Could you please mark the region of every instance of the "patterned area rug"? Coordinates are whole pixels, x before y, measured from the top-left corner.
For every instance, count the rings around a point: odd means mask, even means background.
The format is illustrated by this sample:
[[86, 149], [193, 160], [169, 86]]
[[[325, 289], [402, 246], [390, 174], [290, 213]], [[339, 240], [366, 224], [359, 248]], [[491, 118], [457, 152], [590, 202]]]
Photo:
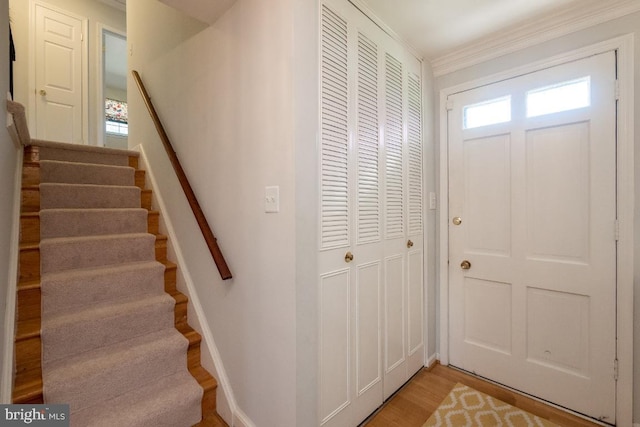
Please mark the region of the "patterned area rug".
[[498, 426], [513, 427], [535, 426], [540, 427], [558, 427], [557, 425], [487, 395], [462, 384], [458, 383], [423, 426], [424, 427], [494, 427]]

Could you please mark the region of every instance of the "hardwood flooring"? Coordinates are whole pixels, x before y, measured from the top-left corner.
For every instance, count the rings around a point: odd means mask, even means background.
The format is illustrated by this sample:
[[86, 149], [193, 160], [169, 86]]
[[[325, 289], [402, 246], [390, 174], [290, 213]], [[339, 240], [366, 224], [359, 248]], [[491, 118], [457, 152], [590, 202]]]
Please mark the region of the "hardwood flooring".
[[378, 411], [367, 421], [362, 425], [368, 427], [421, 427], [453, 388], [455, 384], [459, 382], [514, 406], [564, 427], [594, 427], [598, 425], [527, 397], [454, 369], [436, 364], [430, 368], [422, 370]]

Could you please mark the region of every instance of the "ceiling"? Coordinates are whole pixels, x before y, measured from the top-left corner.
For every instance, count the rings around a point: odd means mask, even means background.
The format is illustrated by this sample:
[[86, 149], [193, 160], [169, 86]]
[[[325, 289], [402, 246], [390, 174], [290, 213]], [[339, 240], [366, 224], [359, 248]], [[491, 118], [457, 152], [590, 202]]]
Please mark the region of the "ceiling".
[[541, 19], [567, 9], [597, 2], [602, 0], [393, 0], [355, 0], [354, 4], [362, 3], [427, 60], [433, 60], [476, 40], [493, 35], [503, 30], [516, 28], [527, 21]]

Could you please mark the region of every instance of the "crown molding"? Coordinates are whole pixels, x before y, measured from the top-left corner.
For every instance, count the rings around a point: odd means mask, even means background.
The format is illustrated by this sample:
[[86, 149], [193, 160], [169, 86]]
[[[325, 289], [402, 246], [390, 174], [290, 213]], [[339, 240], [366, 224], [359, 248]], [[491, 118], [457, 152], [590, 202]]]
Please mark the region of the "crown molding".
[[640, 0], [613, 0], [593, 2], [585, 6], [583, 2], [577, 2], [578, 4], [539, 18], [522, 25], [484, 37], [444, 55], [434, 58], [431, 62], [433, 73], [437, 77], [492, 59], [596, 25], [636, 12], [640, 11]]
[[126, 0], [99, 0], [103, 3], [108, 5], [121, 11], [126, 12]]

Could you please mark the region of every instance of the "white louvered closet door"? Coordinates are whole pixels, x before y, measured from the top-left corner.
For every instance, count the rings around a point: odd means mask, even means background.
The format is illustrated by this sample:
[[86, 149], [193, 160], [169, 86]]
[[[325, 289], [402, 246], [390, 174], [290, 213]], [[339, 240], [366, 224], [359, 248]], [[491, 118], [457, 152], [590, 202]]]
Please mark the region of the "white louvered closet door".
[[[345, 0], [326, 0], [321, 9], [321, 104], [319, 265], [320, 331], [320, 424], [326, 426], [356, 426], [423, 365], [423, 312], [422, 279], [423, 252], [422, 237], [422, 155], [420, 62], [408, 54], [372, 22]], [[414, 244], [411, 248], [406, 244], [410, 238]]]

